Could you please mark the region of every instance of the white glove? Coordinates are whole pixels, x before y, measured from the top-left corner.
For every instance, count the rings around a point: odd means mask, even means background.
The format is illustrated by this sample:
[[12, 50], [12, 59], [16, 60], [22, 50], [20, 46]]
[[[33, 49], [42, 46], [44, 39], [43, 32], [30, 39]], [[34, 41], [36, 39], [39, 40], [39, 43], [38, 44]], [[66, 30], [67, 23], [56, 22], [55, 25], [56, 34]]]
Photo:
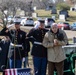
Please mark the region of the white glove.
[[23, 57], [22, 62], [26, 61], [25, 60], [25, 57]]

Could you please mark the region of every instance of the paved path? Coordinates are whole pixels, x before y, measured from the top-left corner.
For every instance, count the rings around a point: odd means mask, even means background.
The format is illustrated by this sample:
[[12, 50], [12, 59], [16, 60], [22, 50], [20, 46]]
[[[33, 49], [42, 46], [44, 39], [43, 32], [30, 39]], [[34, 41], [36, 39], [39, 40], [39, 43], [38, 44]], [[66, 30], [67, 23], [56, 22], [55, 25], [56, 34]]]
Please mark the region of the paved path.
[[71, 38], [76, 37], [76, 31], [66, 30], [65, 31], [67, 35], [67, 37], [71, 39]]

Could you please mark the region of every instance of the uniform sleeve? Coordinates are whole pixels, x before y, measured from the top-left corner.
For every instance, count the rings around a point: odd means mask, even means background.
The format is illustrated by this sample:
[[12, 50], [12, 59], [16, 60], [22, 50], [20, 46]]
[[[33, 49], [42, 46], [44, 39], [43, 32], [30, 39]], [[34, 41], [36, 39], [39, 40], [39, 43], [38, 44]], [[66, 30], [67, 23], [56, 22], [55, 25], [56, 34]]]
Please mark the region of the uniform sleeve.
[[30, 50], [30, 42], [26, 39], [25, 38], [26, 48], [26, 52], [29, 52]]
[[35, 40], [34, 36], [33, 38], [35, 30], [36, 29], [31, 29], [27, 35], [27, 39], [33, 44]]
[[25, 47], [26, 41], [25, 43], [26, 33], [24, 31], [22, 39], [23, 46], [23, 49], [26, 50], [26, 45]]
[[43, 40], [42, 45], [47, 48], [53, 47], [53, 42], [50, 42], [48, 38], [48, 33], [46, 33]]
[[[30, 44], [29, 41], [26, 39], [26, 32], [25, 35], [23, 37], [24, 40], [23, 40], [23, 47], [24, 47], [24, 50], [23, 50], [24, 53], [23, 53], [23, 57], [28, 56], [28, 53], [30, 51]], [[25, 36], [25, 37], [24, 37]]]
[[14, 39], [15, 34], [15, 30], [11, 30], [8, 32], [10, 40], [13, 41]]
[[[11, 35], [9, 29], [6, 27], [4, 27], [0, 32], [0, 36], [9, 36], [10, 40], [11, 39]], [[5, 31], [9, 30], [8, 31], [8, 32]]]
[[27, 37], [33, 36], [34, 34], [35, 29], [31, 29], [27, 35]]
[[21, 51], [22, 55], [22, 57], [24, 57], [28, 55], [28, 53], [26, 49], [26, 42], [25, 37], [26, 39], [26, 33], [23, 33], [22, 41], [22, 45], [23, 47]]
[[30, 51], [30, 45], [29, 41], [25, 40], [25, 48], [23, 52], [24, 52], [23, 55], [23, 57], [28, 56], [28, 52]]

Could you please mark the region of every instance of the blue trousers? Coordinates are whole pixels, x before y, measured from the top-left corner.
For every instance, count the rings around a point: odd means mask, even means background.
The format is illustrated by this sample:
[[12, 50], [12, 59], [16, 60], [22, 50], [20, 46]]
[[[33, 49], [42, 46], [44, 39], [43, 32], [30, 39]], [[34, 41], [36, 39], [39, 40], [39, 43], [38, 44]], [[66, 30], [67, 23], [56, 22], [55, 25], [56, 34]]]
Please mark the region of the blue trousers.
[[22, 66], [22, 60], [16, 60], [14, 61], [13, 59], [9, 59], [10, 68], [21, 68]]
[[39, 57], [33, 57], [33, 63], [34, 67], [35, 75], [46, 75], [47, 62], [47, 58]]

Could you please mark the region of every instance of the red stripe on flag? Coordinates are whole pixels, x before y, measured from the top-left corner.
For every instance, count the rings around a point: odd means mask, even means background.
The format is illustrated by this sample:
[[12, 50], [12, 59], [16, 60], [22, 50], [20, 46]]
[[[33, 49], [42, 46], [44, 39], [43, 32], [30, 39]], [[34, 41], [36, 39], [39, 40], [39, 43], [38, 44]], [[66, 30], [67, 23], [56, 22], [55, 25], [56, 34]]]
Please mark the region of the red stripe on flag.
[[9, 69], [6, 69], [5, 71], [5, 75], [9, 75]]
[[13, 69], [14, 75], [16, 75], [16, 69]]
[[14, 75], [15, 75], [15, 70], [13, 68], [13, 71]]
[[8, 71], [6, 69], [5, 71], [5, 75], [8, 75]]
[[6, 69], [5, 71], [5, 75], [17, 75], [17, 69]]
[[12, 75], [12, 70], [10, 69], [9, 71], [10, 75]]

